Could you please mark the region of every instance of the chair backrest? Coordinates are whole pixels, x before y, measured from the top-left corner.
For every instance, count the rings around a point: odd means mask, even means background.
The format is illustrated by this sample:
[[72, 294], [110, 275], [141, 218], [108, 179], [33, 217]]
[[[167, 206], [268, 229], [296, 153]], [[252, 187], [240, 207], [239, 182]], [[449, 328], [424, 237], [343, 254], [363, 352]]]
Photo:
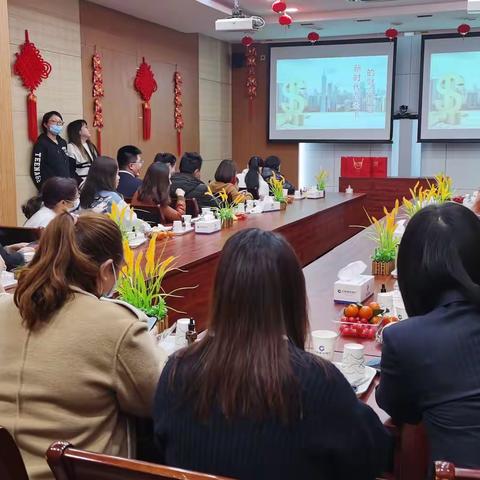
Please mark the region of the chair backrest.
[[9, 226], [0, 226], [0, 242], [3, 246], [8, 245], [25, 242], [29, 243], [37, 241], [41, 235], [42, 229], [38, 228], [13, 227]]
[[152, 225], [163, 224], [165, 223], [164, 218], [158, 206], [142, 206], [140, 207], [133, 207], [133, 209], [137, 215], [138, 218]]
[[13, 438], [5, 428], [0, 427], [0, 480], [29, 480], [29, 478], [20, 452]]
[[171, 480], [175, 479], [182, 480], [228, 480], [223, 477], [213, 476], [145, 462], [116, 457], [74, 449], [72, 445], [67, 442], [58, 441], [52, 444], [46, 454], [48, 463], [54, 475], [57, 480]]
[[186, 215], [190, 215], [194, 218], [200, 215], [200, 209], [196, 198], [187, 198], [185, 199], [186, 203]]
[[435, 461], [435, 480], [469, 480], [480, 479], [480, 470], [457, 468], [452, 463], [444, 461]]

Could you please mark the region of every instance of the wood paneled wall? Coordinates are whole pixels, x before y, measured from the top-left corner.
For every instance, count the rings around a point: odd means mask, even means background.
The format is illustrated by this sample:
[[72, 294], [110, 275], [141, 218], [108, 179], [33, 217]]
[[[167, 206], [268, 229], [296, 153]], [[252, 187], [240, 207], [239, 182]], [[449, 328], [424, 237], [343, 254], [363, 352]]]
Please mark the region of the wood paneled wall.
[[13, 135], [12, 116], [11, 79], [11, 75], [8, 19], [7, 0], [0, 0], [0, 104], [2, 107], [0, 110], [0, 123], [2, 126], [0, 133], [0, 223], [6, 225], [16, 225], [16, 200], [15, 177], [15, 165]]
[[[83, 91], [84, 116], [90, 126], [93, 120], [92, 77], [91, 61], [95, 46], [102, 56], [105, 93], [103, 100], [103, 109], [105, 126], [102, 132], [102, 153], [114, 157], [119, 147], [126, 144], [135, 144], [142, 150], [145, 163], [144, 171], [157, 152], [168, 151], [176, 154], [176, 131], [174, 130], [173, 77], [176, 64], [183, 77], [183, 113], [185, 125], [182, 134], [184, 151], [199, 151], [199, 85], [198, 62], [198, 35], [179, 32], [145, 21], [81, 0], [80, 5], [80, 16], [82, 51]], [[142, 139], [142, 103], [139, 95], [134, 89], [133, 84], [137, 68], [143, 56], [152, 67], [159, 89], [153, 94], [151, 102], [152, 114], [152, 134], [149, 142]]]
[[[268, 49], [266, 45], [257, 45], [257, 96], [254, 101], [253, 114], [250, 122], [249, 117], [249, 103], [245, 86], [247, 75], [246, 67], [232, 69], [232, 143], [233, 157], [239, 167], [244, 168], [252, 155], [258, 155], [264, 158], [270, 155], [278, 155], [282, 161], [282, 173], [292, 182], [298, 186], [298, 143], [269, 143], [267, 139], [268, 95]], [[236, 52], [246, 52], [243, 46], [235, 45], [232, 50]], [[263, 54], [265, 59], [260, 59]]]

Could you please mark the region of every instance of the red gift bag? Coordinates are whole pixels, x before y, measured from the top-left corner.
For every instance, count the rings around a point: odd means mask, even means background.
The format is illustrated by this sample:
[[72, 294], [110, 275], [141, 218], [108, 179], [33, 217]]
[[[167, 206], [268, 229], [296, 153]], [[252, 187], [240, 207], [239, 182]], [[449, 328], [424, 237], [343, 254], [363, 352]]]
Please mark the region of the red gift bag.
[[387, 177], [387, 162], [388, 158], [386, 157], [371, 157], [371, 175], [372, 177], [383, 178]]
[[371, 157], [351, 157], [341, 156], [341, 177], [371, 177]]

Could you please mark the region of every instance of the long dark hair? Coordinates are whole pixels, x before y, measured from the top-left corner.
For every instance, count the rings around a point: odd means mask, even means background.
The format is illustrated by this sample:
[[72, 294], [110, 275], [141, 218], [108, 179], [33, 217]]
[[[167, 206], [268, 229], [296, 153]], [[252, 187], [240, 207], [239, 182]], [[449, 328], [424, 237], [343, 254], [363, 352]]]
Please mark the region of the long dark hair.
[[138, 191], [138, 199], [143, 202], [146, 201], [150, 201], [158, 205], [166, 206], [170, 203], [169, 188], [170, 184], [169, 173], [169, 168], [167, 164], [159, 162], [155, 162], [150, 165], [146, 172], [143, 182]]
[[248, 165], [248, 171], [245, 176], [245, 182], [247, 190], [255, 199], [259, 199], [259, 180], [260, 168], [263, 167], [263, 162], [262, 157], [254, 156], [250, 158]]
[[234, 183], [236, 179], [236, 175], [237, 171], [236, 166], [233, 160], [224, 159], [218, 166], [214, 177], [216, 181], [224, 183]]
[[73, 179], [60, 177], [50, 177], [43, 185], [40, 194], [31, 198], [22, 206], [22, 210], [27, 219], [30, 218], [41, 208], [42, 204], [48, 208], [53, 209], [57, 204], [63, 200], [69, 201], [73, 201], [77, 198], [78, 192], [77, 182]]
[[304, 277], [297, 256], [285, 239], [277, 234], [257, 229], [246, 229], [234, 235], [226, 242], [221, 255], [214, 283], [212, 308], [210, 318], [209, 334], [199, 342], [177, 354], [171, 378], [171, 386], [177, 375], [182, 375], [183, 398], [190, 403], [201, 418], [207, 417], [213, 405], [217, 402], [226, 418], [244, 416], [261, 419], [274, 415], [286, 421], [299, 417], [298, 385], [293, 372], [289, 342], [303, 350], [309, 328]]
[[116, 191], [116, 177], [118, 173], [118, 166], [117, 161], [112, 158], [105, 156], [98, 156], [93, 162], [81, 191], [80, 198], [80, 206], [85, 209], [91, 208], [95, 201], [98, 197], [98, 193], [103, 190], [108, 191]]
[[[81, 119], [70, 122], [67, 127], [67, 134], [69, 143], [75, 144], [86, 160], [90, 160], [90, 156], [85, 149], [82, 143], [81, 138], [80, 131], [84, 126], [88, 126], [88, 123], [84, 119]], [[98, 155], [97, 149], [93, 143], [88, 139], [86, 142], [92, 155], [94, 160]]]
[[46, 323], [67, 301], [74, 294], [70, 286], [76, 286], [88, 292], [99, 296], [97, 281], [100, 265], [111, 258], [117, 270], [123, 261], [122, 237], [118, 226], [105, 215], [90, 213], [81, 216], [76, 220], [68, 213], [63, 213], [51, 221], [42, 234], [37, 251], [29, 266], [22, 269], [14, 296], [14, 300], [19, 310], [25, 325], [29, 330]]
[[439, 303], [443, 294], [450, 290], [458, 290], [470, 301], [480, 308], [480, 220], [472, 211], [457, 203], [447, 203], [442, 205], [426, 207], [412, 217], [401, 240], [398, 256], [398, 281], [408, 316], [424, 315], [434, 309]]

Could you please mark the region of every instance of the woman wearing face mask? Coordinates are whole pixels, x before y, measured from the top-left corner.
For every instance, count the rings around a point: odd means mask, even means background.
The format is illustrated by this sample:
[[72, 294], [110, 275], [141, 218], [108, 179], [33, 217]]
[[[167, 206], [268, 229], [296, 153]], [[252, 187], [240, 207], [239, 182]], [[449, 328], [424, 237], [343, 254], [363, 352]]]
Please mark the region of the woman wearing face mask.
[[[151, 164], [146, 173], [143, 182], [141, 186], [134, 195], [131, 202], [131, 206], [135, 208], [140, 218], [143, 218], [141, 212], [142, 207], [158, 207], [158, 219], [152, 220], [157, 223], [171, 223], [177, 220], [181, 220], [186, 208], [185, 193], [181, 188], [177, 188], [175, 193], [177, 198], [175, 209], [170, 206], [170, 196], [169, 192], [170, 184], [170, 173], [168, 165], [164, 163], [156, 162]], [[144, 220], [150, 220], [145, 217]]]
[[0, 424], [13, 434], [22, 454], [30, 480], [52, 479], [52, 475], [44, 458], [46, 449], [53, 441], [63, 438], [81, 449], [128, 457], [133, 439], [128, 436], [127, 415], [150, 417], [155, 388], [166, 357], [149, 333], [144, 315], [126, 305], [103, 297], [114, 289], [117, 275], [123, 263], [122, 237], [119, 228], [107, 216], [89, 213], [76, 218], [65, 212], [56, 217], [48, 226], [41, 237], [38, 250], [30, 265], [21, 272], [15, 295], [0, 295], [0, 319], [9, 319], [0, 323]]
[[76, 181], [71, 179], [56, 177], [52, 177], [45, 182], [39, 195], [30, 199], [22, 207], [22, 211], [28, 219], [24, 226], [33, 228], [46, 227], [58, 214], [70, 211], [72, 212], [78, 209], [79, 205], [79, 194]]
[[67, 128], [67, 133], [69, 142], [67, 147], [68, 155], [75, 159], [76, 167], [76, 174], [80, 182], [84, 181], [86, 177], [94, 159], [98, 156], [98, 152], [94, 144], [90, 141], [91, 135], [86, 121], [81, 119], [70, 122]]
[[60, 137], [64, 124], [63, 119], [60, 113], [55, 111], [49, 111], [43, 116], [41, 127], [43, 132], [38, 138], [33, 148], [31, 167], [31, 178], [39, 191], [44, 183], [49, 178], [54, 177], [75, 178], [75, 160], [67, 155], [67, 144], [65, 140]]

